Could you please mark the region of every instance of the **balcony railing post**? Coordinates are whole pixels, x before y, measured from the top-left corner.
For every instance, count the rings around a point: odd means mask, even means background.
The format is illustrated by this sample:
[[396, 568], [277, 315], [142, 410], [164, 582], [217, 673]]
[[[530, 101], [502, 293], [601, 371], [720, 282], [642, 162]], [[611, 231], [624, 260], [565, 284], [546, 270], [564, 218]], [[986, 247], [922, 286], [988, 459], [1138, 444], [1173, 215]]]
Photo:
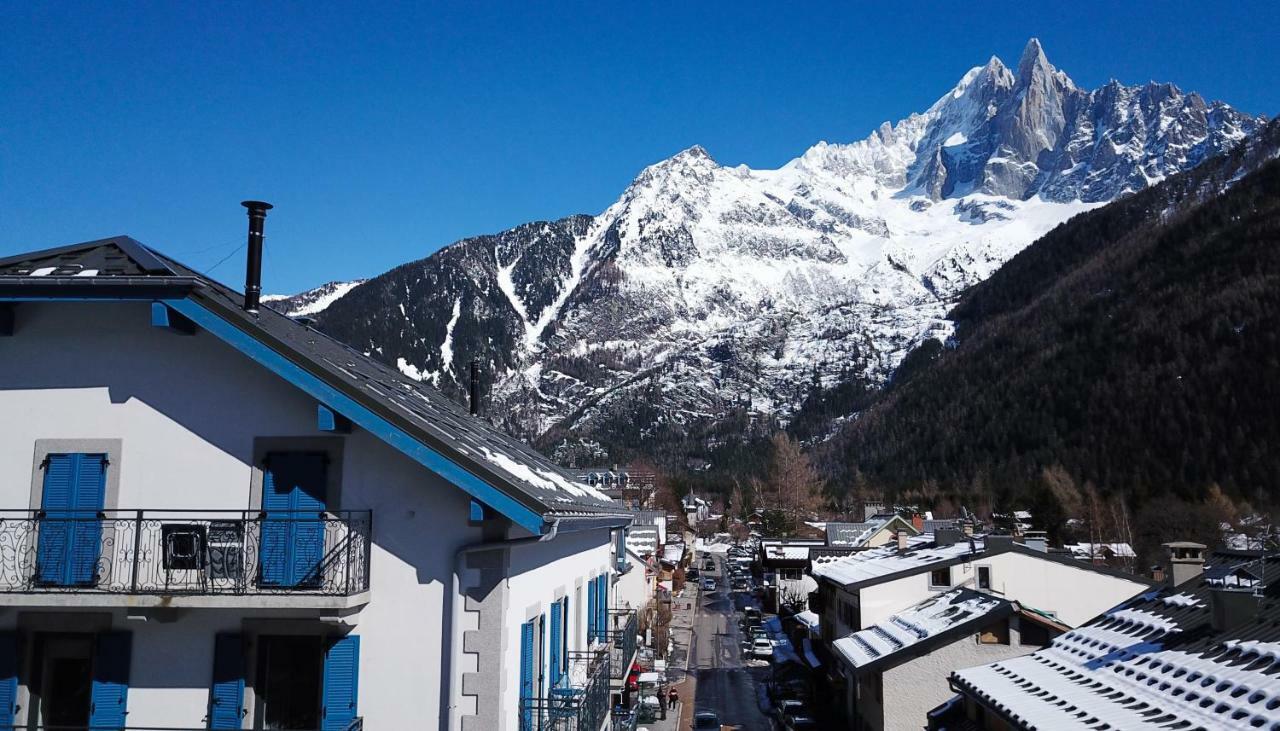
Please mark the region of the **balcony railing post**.
[[135, 520], [135, 534], [133, 544], [133, 558], [131, 568], [131, 573], [130, 594], [136, 594], [138, 587], [138, 578], [140, 555], [141, 536], [143, 524], [143, 510], [137, 510]]
[[354, 571], [352, 554], [355, 542], [352, 539], [352, 532], [354, 520], [351, 514], [348, 513], [344, 521], [347, 558], [344, 569], [346, 575], [345, 580], [345, 590], [344, 595], [351, 596], [351, 587], [352, 575]]

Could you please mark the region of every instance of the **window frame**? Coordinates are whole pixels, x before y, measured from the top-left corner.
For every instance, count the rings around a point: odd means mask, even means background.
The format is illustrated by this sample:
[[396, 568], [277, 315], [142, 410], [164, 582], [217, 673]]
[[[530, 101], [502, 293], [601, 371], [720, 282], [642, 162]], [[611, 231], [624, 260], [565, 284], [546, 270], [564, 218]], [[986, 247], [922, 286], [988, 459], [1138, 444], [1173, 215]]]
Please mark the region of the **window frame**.
[[[931, 569], [928, 576], [929, 588], [934, 589], [949, 589], [953, 587], [953, 574], [951, 565], [947, 565], [940, 567]], [[936, 583], [935, 578], [941, 572], [946, 572], [946, 583]]]
[[[979, 590], [994, 591], [993, 573], [992, 566], [988, 564], [980, 564], [975, 566], [975, 585]], [[986, 576], [985, 587], [983, 584], [983, 579], [984, 571]]]

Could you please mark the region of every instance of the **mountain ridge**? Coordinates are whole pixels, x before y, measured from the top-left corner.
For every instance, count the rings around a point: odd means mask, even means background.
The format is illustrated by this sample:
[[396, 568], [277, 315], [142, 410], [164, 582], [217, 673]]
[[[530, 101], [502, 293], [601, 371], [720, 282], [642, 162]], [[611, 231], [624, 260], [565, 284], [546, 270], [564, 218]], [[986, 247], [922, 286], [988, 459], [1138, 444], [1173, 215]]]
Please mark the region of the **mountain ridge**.
[[861, 141], [845, 144], [818, 143], [775, 171], [723, 166], [697, 144], [642, 170], [605, 212], [530, 223], [492, 235], [471, 237], [363, 283], [315, 315], [324, 330], [461, 398], [465, 361], [477, 356], [486, 364], [488, 415], [516, 435], [533, 439], [565, 461], [621, 457], [659, 441], [701, 434], [680, 444], [671, 460], [694, 458], [727, 437], [705, 435], [739, 411], [763, 427], [785, 423], [810, 393], [856, 379], [882, 385], [909, 351], [925, 340], [947, 341], [953, 330], [946, 314], [960, 292], [987, 277], [1024, 246], [1077, 213], [1144, 188], [1230, 147], [1255, 129], [1257, 120], [1164, 83], [1082, 90], [1052, 64], [1033, 38], [1013, 72], [996, 58], [969, 71], [925, 112], [882, 125]]

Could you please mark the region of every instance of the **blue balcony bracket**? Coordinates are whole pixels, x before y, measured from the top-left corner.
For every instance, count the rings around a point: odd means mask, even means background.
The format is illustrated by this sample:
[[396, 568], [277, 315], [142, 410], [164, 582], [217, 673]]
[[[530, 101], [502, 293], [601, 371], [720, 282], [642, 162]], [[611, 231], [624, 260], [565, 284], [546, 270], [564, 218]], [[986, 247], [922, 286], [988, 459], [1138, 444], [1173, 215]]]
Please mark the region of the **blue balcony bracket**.
[[341, 434], [349, 434], [351, 431], [351, 421], [323, 404], [317, 404], [317, 426], [318, 430]]
[[0, 336], [12, 336], [14, 333], [15, 316], [14, 305], [0, 303]]
[[152, 302], [151, 311], [151, 322], [154, 327], [163, 328], [175, 333], [185, 335], [193, 335], [198, 328], [195, 323], [180, 313], [173, 310], [161, 302]]
[[483, 504], [476, 500], [470, 500], [469, 520], [473, 523], [477, 523], [482, 522], [489, 518], [490, 514], [488, 510]]

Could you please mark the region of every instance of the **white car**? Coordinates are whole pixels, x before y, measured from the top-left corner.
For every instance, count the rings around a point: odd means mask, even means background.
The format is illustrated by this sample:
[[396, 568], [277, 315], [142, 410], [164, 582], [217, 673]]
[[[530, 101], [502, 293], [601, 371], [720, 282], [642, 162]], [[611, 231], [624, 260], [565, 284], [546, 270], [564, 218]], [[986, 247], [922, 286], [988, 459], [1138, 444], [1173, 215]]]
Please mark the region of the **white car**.
[[771, 658], [775, 649], [770, 639], [757, 637], [752, 643], [751, 650], [752, 655], [759, 658]]

